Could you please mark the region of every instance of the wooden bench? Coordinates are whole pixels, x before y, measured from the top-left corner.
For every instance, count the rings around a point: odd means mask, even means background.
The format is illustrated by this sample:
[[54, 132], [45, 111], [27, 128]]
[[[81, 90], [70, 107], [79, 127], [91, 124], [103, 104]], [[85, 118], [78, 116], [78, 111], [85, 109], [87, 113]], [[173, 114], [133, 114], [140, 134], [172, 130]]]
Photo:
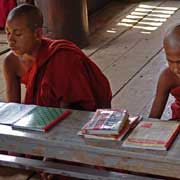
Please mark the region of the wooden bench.
[[[180, 145], [180, 137], [179, 135], [169, 151], [155, 151], [140, 149], [123, 148], [120, 141], [105, 141], [101, 140], [85, 139], [77, 135], [77, 133], [82, 126], [93, 116], [93, 112], [83, 111], [73, 111], [73, 113], [65, 120], [60, 123], [49, 132], [47, 133], [40, 133], [27, 131], [13, 130], [10, 126], [4, 125], [0, 125], [0, 150], [6, 150], [13, 149], [15, 152], [35, 155], [37, 156], [54, 158], [59, 160], [58, 162], [35, 160], [37, 159], [31, 159], [6, 155], [0, 155], [0, 165], [14, 167], [43, 171], [49, 173], [66, 175], [70, 177], [82, 178], [94, 180], [98, 179], [101, 180], [118, 180], [124, 177], [129, 177], [121, 172], [129, 172], [138, 174], [139, 175], [147, 174], [152, 175], [161, 176], [173, 178], [179, 178], [180, 158], [180, 153], [179, 149]], [[96, 169], [95, 167], [101, 167]]]

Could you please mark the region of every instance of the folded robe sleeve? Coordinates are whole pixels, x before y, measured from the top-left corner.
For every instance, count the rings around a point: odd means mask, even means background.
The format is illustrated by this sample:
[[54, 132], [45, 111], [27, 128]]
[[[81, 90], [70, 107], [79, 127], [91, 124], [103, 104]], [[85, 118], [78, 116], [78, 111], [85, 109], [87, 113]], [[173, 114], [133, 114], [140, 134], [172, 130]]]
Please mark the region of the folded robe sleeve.
[[49, 75], [46, 75], [46, 77], [50, 77], [49, 82], [54, 94], [58, 100], [62, 102], [65, 104], [70, 104], [72, 105], [68, 108], [82, 109], [89, 110], [94, 110], [96, 109], [96, 105], [95, 100], [93, 96], [91, 87], [90, 86], [90, 81], [88, 73], [85, 68], [83, 64], [83, 60], [82, 57], [72, 51], [66, 50], [65, 51], [61, 51], [56, 53], [48, 66], [49, 71]]

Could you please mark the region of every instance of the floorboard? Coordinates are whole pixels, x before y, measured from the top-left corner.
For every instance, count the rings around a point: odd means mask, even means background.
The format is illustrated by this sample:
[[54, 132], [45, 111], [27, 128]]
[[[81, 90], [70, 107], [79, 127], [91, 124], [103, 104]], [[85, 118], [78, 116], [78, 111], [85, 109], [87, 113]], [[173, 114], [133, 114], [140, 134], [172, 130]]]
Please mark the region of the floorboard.
[[0, 180], [27, 180], [29, 176], [33, 173], [30, 171], [20, 169], [5, 167], [0, 166]]

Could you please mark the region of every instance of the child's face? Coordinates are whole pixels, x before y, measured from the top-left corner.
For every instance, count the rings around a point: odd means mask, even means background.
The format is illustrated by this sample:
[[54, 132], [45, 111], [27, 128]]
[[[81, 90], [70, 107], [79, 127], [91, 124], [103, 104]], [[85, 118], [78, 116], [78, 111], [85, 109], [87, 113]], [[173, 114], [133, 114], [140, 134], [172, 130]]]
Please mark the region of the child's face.
[[166, 56], [170, 70], [174, 73], [180, 78], [180, 49], [176, 48], [165, 47]]
[[24, 17], [20, 17], [8, 20], [7, 20], [5, 29], [6, 31], [8, 42], [11, 49], [14, 54], [18, 55], [22, 55], [26, 53], [28, 54], [32, 54], [33, 49], [36, 44], [37, 40], [36, 37], [36, 33], [30, 30], [28, 27], [26, 21], [28, 20]]

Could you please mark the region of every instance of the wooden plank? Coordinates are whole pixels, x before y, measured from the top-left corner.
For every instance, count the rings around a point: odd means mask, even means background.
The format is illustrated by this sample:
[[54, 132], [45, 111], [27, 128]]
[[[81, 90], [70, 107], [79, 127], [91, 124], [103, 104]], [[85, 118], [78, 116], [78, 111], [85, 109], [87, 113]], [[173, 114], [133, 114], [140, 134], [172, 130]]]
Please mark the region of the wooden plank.
[[21, 169], [6, 167], [0, 166], [0, 180], [27, 180], [27, 179], [30, 175], [33, 172], [25, 170]]
[[9, 48], [7, 44], [4, 44], [0, 43], [0, 55], [5, 53], [9, 51]]
[[[103, 8], [95, 13], [92, 14], [89, 19], [90, 31], [90, 40], [94, 39], [93, 38], [93, 35], [98, 32], [98, 31], [102, 33], [104, 32], [107, 27], [108, 30], [110, 26], [114, 25], [114, 23], [120, 21], [118, 20], [123, 18], [121, 17], [123, 17], [137, 5], [137, 3], [125, 3], [121, 1], [111, 1]], [[102, 29], [103, 27], [103, 31]]]
[[[170, 95], [168, 100], [164, 111], [162, 115], [161, 119], [166, 120], [171, 118], [172, 116], [171, 105], [174, 101], [174, 97]], [[149, 103], [146, 105], [145, 106], [142, 110], [141, 114], [145, 117], [148, 117], [153, 101], [153, 97], [150, 102], [149, 100]]]
[[[127, 3], [123, 4], [122, 2], [118, 1], [116, 3], [110, 10], [108, 8], [107, 12], [102, 13], [104, 17], [105, 15], [105, 18], [108, 11], [109, 11], [110, 14], [115, 14], [113, 19], [102, 28], [101, 29], [100, 31], [96, 31], [96, 33], [92, 34], [89, 39], [90, 39], [90, 45], [86, 48], [84, 49], [85, 53], [89, 55], [90, 56], [97, 52], [98, 50], [106, 48], [108, 43], [109, 43], [120, 36], [131, 28], [131, 26], [118, 26], [117, 24], [131, 12], [133, 12], [138, 5], [138, 3], [133, 3], [129, 4]], [[156, 5], [158, 5], [162, 3], [161, 1], [153, 2], [151, 0], [151, 4]], [[98, 21], [97, 19], [97, 23], [101, 25], [102, 24], [98, 22], [104, 21], [100, 17]], [[93, 55], [92, 60], [93, 58], [96, 63], [96, 59]], [[134, 22], [133, 24], [137, 23], [138, 22]], [[147, 1], [146, 4], [149, 4]]]
[[[125, 85], [130, 78], [134, 76], [134, 73], [136, 73], [136, 70], [139, 70], [138, 67], [143, 67], [143, 63], [146, 63], [148, 60], [148, 56], [147, 52], [143, 53], [146, 55], [144, 57], [141, 53], [144, 45], [142, 42], [144, 40], [146, 44], [148, 41], [148, 38], [146, 41], [146, 36], [141, 33], [140, 32], [140, 31], [136, 29], [132, 29], [125, 33], [105, 47], [94, 55], [91, 57], [95, 57], [92, 59], [97, 59], [96, 63], [101, 67], [101, 69], [105, 70], [105, 74], [108, 76], [112, 86], [114, 95], [120, 88], [121, 88]], [[151, 54], [157, 53], [157, 49], [151, 50], [153, 51], [152, 53], [150, 48], [149, 50], [149, 45], [146, 51], [148, 51], [150, 55], [149, 59], [151, 56]], [[135, 61], [134, 58], [134, 54], [136, 54], [137, 59]], [[118, 81], [120, 83], [117, 83], [117, 79]], [[138, 55], [141, 55], [139, 58]], [[150, 42], [153, 43], [153, 41]]]
[[[93, 180], [120, 180], [118, 179], [125, 180], [125, 179], [132, 180], [153, 180], [154, 178], [143, 177], [134, 175], [126, 174], [118, 172], [108, 171], [104, 169], [96, 169], [95, 167], [89, 166], [80, 166], [69, 164], [65, 164], [61, 162], [57, 163], [58, 162], [46, 161], [46, 162], [38, 160], [22, 158], [23, 157], [17, 157], [5, 155], [0, 155], [0, 164], [4, 166], [7, 166], [19, 168], [24, 168], [37, 171], [42, 172], [60, 175], [65, 175], [69, 177], [73, 177], [86, 179]], [[11, 160], [14, 159], [14, 161]]]
[[0, 31], [0, 55], [8, 51], [9, 49], [9, 47], [7, 41], [6, 36], [4, 31]]
[[[141, 33], [142, 32], [137, 29], [133, 29], [129, 31], [113, 42], [116, 44], [118, 44], [122, 42], [127, 42], [131, 47], [131, 44], [135, 37], [139, 36], [138, 37], [134, 45], [134, 47], [132, 47], [127, 51], [119, 56], [116, 57], [116, 62], [115, 62], [109, 67], [105, 70], [105, 74], [108, 76], [112, 86], [113, 92], [115, 94], [139, 71], [152, 59], [152, 57], [159, 53], [162, 47], [162, 40], [163, 32], [167, 26], [168, 23], [168, 26], [171, 20], [171, 19], [167, 22], [169, 23], [165, 22], [157, 31], [151, 33], [151, 35], [145, 35]], [[118, 49], [117, 47], [115, 54], [118, 54]], [[118, 82], [120, 83], [117, 83], [117, 77], [118, 78]], [[108, 47], [111, 49], [112, 46]], [[105, 52], [109, 51], [107, 50], [107, 48]], [[115, 48], [114, 46], [114, 50], [115, 52]], [[98, 64], [101, 65], [101, 63]]]
[[7, 40], [6, 35], [4, 31], [0, 30], [0, 42], [3, 43], [7, 43]]
[[161, 71], [166, 67], [166, 62], [164, 58], [164, 53], [162, 50], [161, 53], [156, 56], [148, 65], [135, 76], [121, 91], [113, 100], [113, 106], [114, 108], [123, 107], [129, 110], [130, 113], [135, 114], [139, 113], [145, 116], [147, 116], [149, 109], [148, 108], [148, 112], [146, 110], [145, 112], [145, 107], [150, 104], [150, 101], [152, 104], [152, 100], [154, 97], [155, 91], [158, 79], [159, 76]]
[[[124, 70], [124, 77], [121, 72], [121, 71], [116, 73], [116, 75], [113, 73], [114, 79], [112, 79], [113, 84], [115, 82], [115, 78], [119, 76], [120, 77], [119, 80], [122, 89], [118, 90], [121, 91], [115, 97], [113, 101], [113, 106], [118, 107], [116, 106], [122, 105], [131, 110], [129, 111], [133, 113], [138, 113], [142, 112], [142, 106], [145, 106], [147, 102], [153, 100], [153, 95], [149, 92], [151, 91], [155, 94], [155, 88], [148, 84], [150, 90], [147, 91], [147, 88], [145, 88], [147, 84], [147, 80], [142, 82], [145, 85], [141, 84], [137, 83], [138, 80], [135, 78], [136, 79], [134, 83], [132, 82], [133, 86], [135, 86], [135, 90], [133, 87], [132, 89], [132, 85], [126, 85], [129, 83], [131, 84], [131, 81], [134, 81], [134, 77], [136, 77], [136, 72], [130, 79], [130, 71], [133, 75], [132, 71], [136, 69], [138, 65], [137, 64], [141, 65], [140, 61], [147, 59], [147, 62], [144, 62], [143, 67], [138, 70], [137, 71], [138, 76], [140, 76], [138, 72], [140, 71], [147, 66], [147, 70], [148, 68], [149, 64], [153, 59], [153, 57], [158, 55], [159, 53], [158, 51], [162, 48], [162, 44], [163, 34], [165, 30], [169, 25], [174, 23], [180, 15], [180, 11], [178, 10], [168, 21], [164, 23], [162, 27], [161, 27], [156, 31], [149, 37], [148, 41], [143, 40], [145, 41], [139, 46], [138, 44], [132, 51], [132, 52], [127, 55], [126, 60], [129, 59], [129, 60], [133, 59], [133, 63], [130, 64], [130, 62], [123, 68]], [[170, 1], [163, 4], [163, 6], [170, 7], [174, 6], [175, 7], [180, 7], [180, 3], [176, 1]], [[156, 86], [156, 84], [158, 76], [158, 71], [160, 71], [162, 65], [158, 65], [159, 69], [155, 69], [156, 72], [152, 70], [147, 78], [149, 77], [155, 78], [153, 74], [157, 72], [157, 77], [153, 80]], [[149, 66], [152, 68], [156, 68], [156, 64]], [[119, 65], [123, 66], [122, 62], [118, 65], [119, 69], [121, 69]], [[162, 55], [158, 58], [165, 59], [165, 57], [160, 57], [164, 55]], [[133, 56], [135, 53], [137, 57], [133, 58]], [[139, 81], [142, 81], [142, 78], [139, 78]], [[143, 49], [142, 53], [139, 51]], [[127, 100], [125, 103], [125, 98], [127, 98]], [[112, 69], [109, 71], [113, 72], [113, 70]], [[139, 84], [139, 89], [137, 89], [138, 85]], [[124, 84], [121, 84], [123, 80]], [[127, 94], [123, 92], [127, 91]], [[131, 98], [127, 97], [131, 95]], [[125, 78], [127, 78], [126, 81], [125, 83]], [[126, 69], [127, 73], [125, 73]], [[135, 91], [134, 93], [131, 91]], [[137, 94], [137, 99], [136, 97]]]
[[97, 0], [99, 1], [93, 0], [87, 0], [88, 14], [92, 14], [91, 13], [96, 11], [101, 8], [102, 8], [108, 3], [109, 3], [110, 0]]
[[137, 5], [135, 4], [125, 4], [119, 1], [112, 1], [102, 10], [98, 12], [92, 16], [91, 15], [89, 23], [90, 25], [90, 30], [91, 34], [89, 38], [89, 46], [83, 49], [83, 50], [86, 54], [90, 56], [97, 51], [102, 47], [108, 42], [115, 38], [123, 32], [127, 30], [128, 28], [126, 27], [116, 30], [116, 33], [108, 33], [107, 30], [112, 30], [117, 22], [125, 16], [131, 10]]
[[97, 140], [85, 139], [77, 135], [78, 130], [86, 123], [93, 114], [92, 112], [80, 111], [75, 111], [64, 121], [63, 121], [55, 127], [48, 133], [34, 133], [26, 131], [22, 131], [12, 130], [12, 127], [0, 125], [0, 148], [5, 150], [12, 149], [16, 152], [31, 154], [59, 159], [89, 165], [104, 167], [109, 168], [113, 168], [113, 170], [124, 170], [133, 172], [137, 172], [178, 178], [179, 176], [180, 158], [180, 154], [179, 150], [180, 146], [180, 136], [177, 137], [173, 145], [169, 151], [152, 151], [148, 150], [138, 149], [123, 148], [120, 141], [109, 141]]
[[[154, 56], [159, 53], [162, 47], [162, 41], [163, 31], [165, 31], [165, 27], [170, 23], [171, 19], [167, 22], [166, 22], [154, 32], [153, 32], [149, 35], [141, 33], [141, 30], [137, 29], [133, 29], [124, 34], [115, 40], [113, 42], [114, 46], [113, 48], [112, 43], [109, 47], [109, 51], [108, 51], [108, 47], [105, 49], [103, 54], [105, 55], [104, 60], [105, 61], [109, 61], [109, 59], [105, 59], [107, 52], [111, 52], [111, 49], [116, 54], [116, 59], [115, 59], [113, 64], [106, 68], [104, 72], [110, 80], [113, 92], [114, 95], [124, 87], [133, 76], [143, 68], [152, 58]], [[118, 44], [120, 47], [122, 43], [124, 48], [124, 44], [127, 44], [128, 48], [125, 52], [121, 54], [121, 49], [119, 49]], [[102, 59], [98, 59], [98, 65], [101, 66], [103, 62]], [[176, 4], [174, 2], [174, 6], [178, 3], [176, 1]], [[173, 6], [173, 3], [170, 5]], [[118, 55], [118, 51], [120, 55]], [[117, 46], [117, 48], [114, 47]]]

